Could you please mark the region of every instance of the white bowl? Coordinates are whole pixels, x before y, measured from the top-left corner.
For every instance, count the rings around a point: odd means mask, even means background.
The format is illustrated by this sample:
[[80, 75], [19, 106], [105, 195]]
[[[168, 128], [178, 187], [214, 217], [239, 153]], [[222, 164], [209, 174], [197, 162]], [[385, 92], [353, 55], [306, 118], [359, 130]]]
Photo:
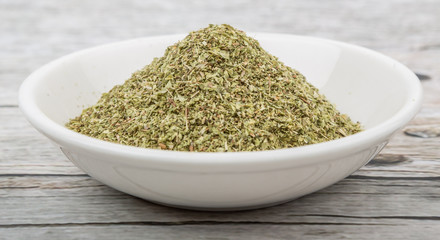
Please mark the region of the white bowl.
[[103, 183], [126, 193], [158, 203], [185, 208], [219, 210], [258, 208], [285, 202], [324, 188], [348, 176], [372, 159], [386, 144], [392, 135], [413, 118], [420, 108], [422, 96], [421, 86], [414, 73], [398, 62], [379, 53], [357, 46], [329, 40], [291, 35], [254, 33], [249, 35], [258, 39], [263, 47], [288, 65], [300, 71], [316, 86], [344, 113], [348, 114], [353, 120], [361, 122], [366, 130], [357, 134], [328, 142], [295, 148], [269, 151], [224, 153], [192, 153], [138, 148], [102, 141], [68, 130], [64, 125], [69, 119], [78, 115], [83, 108], [94, 104], [103, 92], [107, 91], [116, 84], [120, 84], [130, 77], [131, 73], [149, 63], [155, 57], [162, 56], [166, 47], [182, 39], [183, 35], [162, 36], [138, 39], [96, 47], [71, 54], [47, 64], [28, 77], [21, 86], [19, 97], [20, 107], [32, 125], [58, 145], [68, 158], [81, 169]]

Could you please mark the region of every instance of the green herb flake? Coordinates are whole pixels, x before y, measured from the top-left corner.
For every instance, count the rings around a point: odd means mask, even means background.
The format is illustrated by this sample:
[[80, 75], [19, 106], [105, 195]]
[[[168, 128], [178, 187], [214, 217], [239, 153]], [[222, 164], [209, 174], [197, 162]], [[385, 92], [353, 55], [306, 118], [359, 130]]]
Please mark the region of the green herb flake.
[[77, 132], [107, 141], [139, 147], [181, 151], [212, 152], [260, 151], [295, 147], [328, 141], [354, 134], [362, 130], [361, 124], [352, 122], [348, 116], [339, 113], [329, 101], [297, 71], [285, 65], [276, 58], [262, 49], [257, 40], [249, 37], [243, 32], [228, 25], [210, 25], [206, 28], [192, 32], [182, 40], [167, 48], [162, 58], [156, 58], [148, 65], [133, 74], [131, 78], [104, 94], [95, 105], [84, 110], [81, 115], [69, 121], [65, 126]]

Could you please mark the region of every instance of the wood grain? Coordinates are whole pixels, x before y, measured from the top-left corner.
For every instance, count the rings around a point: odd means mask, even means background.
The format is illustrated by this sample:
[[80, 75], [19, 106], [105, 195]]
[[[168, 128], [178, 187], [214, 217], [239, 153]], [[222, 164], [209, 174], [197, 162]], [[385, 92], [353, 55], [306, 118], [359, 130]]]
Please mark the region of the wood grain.
[[18, 236], [23, 237], [23, 239], [41, 239], [39, 238], [59, 240], [61, 236], [64, 239], [111, 239], [116, 236], [120, 239], [191, 239], [258, 239], [299, 239], [303, 240], [322, 239], [330, 240], [351, 239], [365, 240], [376, 239], [414, 239], [435, 240], [440, 231], [432, 224], [436, 221], [414, 221], [410, 223], [411, 231], [409, 231], [407, 225], [381, 224], [362, 225], [352, 224], [309, 224], [305, 223], [297, 224], [262, 224], [244, 223], [222, 224], [210, 223], [206, 224], [202, 223], [197, 223], [170, 225], [153, 225], [140, 223], [126, 224], [115, 224], [101, 225], [97, 224], [79, 225], [42, 226], [34, 227], [25, 226], [18, 228], [11, 228], [4, 232], [3, 239], [12, 239]]
[[184, 1], [172, 0], [148, 2], [137, 0], [121, 2], [117, 0], [101, 1], [71, 0], [61, 4], [55, 0], [39, 0], [30, 2], [25, 0], [2, 0], [0, 12], [0, 32], [4, 33], [0, 39], [1, 46], [8, 46], [0, 51], [0, 105], [17, 105], [17, 90], [20, 83], [34, 70], [52, 60], [74, 51], [104, 43], [145, 36], [186, 32], [203, 27], [210, 23], [229, 23], [246, 31], [279, 32], [324, 37], [366, 46], [383, 52], [402, 61], [416, 70], [421, 70], [430, 75], [434, 68], [428, 68], [420, 62], [433, 64], [434, 57], [426, 59], [425, 52], [438, 51], [440, 44], [439, 5], [436, 0], [407, 1], [392, 0], [385, 4], [378, 0], [370, 1], [350, 0], [323, 2], [317, 0], [309, 1], [298, 1], [280, 0], [270, 4], [266, 1], [233, 0], [221, 1]]
[[365, 46], [381, 52], [400, 61], [416, 72], [426, 76], [422, 82], [425, 97], [422, 110], [406, 128], [440, 129], [440, 1], [432, 0], [410, 1], [395, 0], [385, 1], [374, 0], [370, 1], [352, 0], [333, 1], [303, 0], [253, 1], [249, 0], [203, 1], [194, 0], [186, 1], [168, 0], [162, 1], [118, 0], [100, 1], [73, 0], [60, 2], [53, 0], [0, 0], [0, 164], [0, 239], [140, 239], [438, 239], [440, 232], [440, 137], [420, 138], [406, 135], [400, 130], [378, 157], [349, 177], [330, 187], [288, 203], [274, 207], [245, 212], [197, 212], [160, 206], [116, 191], [91, 178], [68, 161], [60, 151], [26, 121], [18, 108], [18, 87], [30, 73], [47, 62], [74, 51], [97, 45], [131, 38], [162, 34], [182, 33], [203, 27], [210, 23], [228, 23], [247, 31], [280, 32], [329, 38]]
[[[440, 202], [438, 198], [440, 183], [440, 178], [416, 178], [412, 179], [392, 178], [366, 178], [350, 177], [335, 185], [310, 195], [276, 207], [252, 211], [245, 211], [237, 214], [208, 212], [196, 212], [185, 210], [172, 209], [149, 203], [143, 200], [126, 195], [103, 185], [87, 176], [68, 176], [55, 178], [51, 176], [11, 176], [0, 179], [0, 194], [2, 198], [0, 226], [7, 227], [26, 224], [70, 224], [130, 222], [172, 223], [177, 222], [207, 221], [233, 223], [248, 222], [277, 223], [319, 222], [324, 223], [355, 223], [359, 224], [399, 222], [403, 223], [409, 220], [440, 220]], [[19, 206], [28, 206], [23, 209]]]

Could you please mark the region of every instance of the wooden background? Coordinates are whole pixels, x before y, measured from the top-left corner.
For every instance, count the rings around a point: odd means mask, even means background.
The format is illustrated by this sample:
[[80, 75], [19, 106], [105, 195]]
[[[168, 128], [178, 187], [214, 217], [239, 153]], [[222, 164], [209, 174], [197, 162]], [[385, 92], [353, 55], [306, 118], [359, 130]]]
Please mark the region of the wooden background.
[[[440, 0], [408, 0], [370, 1], [348, 0], [309, 1], [275, 0], [180, 1], [174, 0], [139, 1], [39, 0], [0, 0], [0, 239], [439, 239], [440, 229]], [[324, 37], [361, 45], [381, 52], [402, 62], [419, 74], [425, 91], [424, 108], [404, 130], [417, 135], [428, 133], [428, 138], [410, 136], [399, 132], [377, 158], [348, 178], [326, 189], [286, 204], [259, 210], [239, 212], [197, 212], [163, 207], [119, 192], [99, 183], [75, 167], [53, 146], [26, 121], [17, 106], [18, 87], [29, 74], [47, 62], [77, 50], [120, 40], [162, 34], [183, 33], [205, 27], [210, 23], [227, 23], [246, 31], [277, 32]]]

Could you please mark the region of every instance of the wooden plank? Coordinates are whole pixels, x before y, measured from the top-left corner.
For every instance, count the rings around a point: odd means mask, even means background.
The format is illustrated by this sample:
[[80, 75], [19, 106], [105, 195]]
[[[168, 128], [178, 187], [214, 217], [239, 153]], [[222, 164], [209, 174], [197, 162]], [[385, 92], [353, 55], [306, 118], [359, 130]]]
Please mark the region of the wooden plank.
[[[408, 64], [424, 71], [427, 66], [419, 64], [426, 62], [413, 51], [428, 51], [438, 48], [440, 41], [438, 36], [440, 19], [438, 2], [430, 0], [404, 1], [395, 0], [384, 3], [377, 1], [362, 2], [346, 0], [323, 4], [321, 1], [278, 1], [268, 7], [264, 1], [251, 2], [245, 1], [238, 3], [232, 0], [224, 2], [210, 1], [210, 4], [201, 4], [197, 1], [187, 1], [183, 4], [176, 0], [162, 1], [151, 3], [139, 0], [123, 5], [116, 0], [104, 1], [85, 1], [80, 4], [60, 4], [53, 0], [41, 0], [30, 3], [22, 1], [0, 1], [0, 11], [1, 21], [0, 30], [2, 34], [0, 44], [8, 48], [2, 48], [0, 59], [0, 105], [17, 105], [17, 90], [20, 84], [32, 71], [56, 58], [81, 49], [120, 40], [145, 36], [186, 32], [206, 26], [214, 21], [219, 23], [226, 22], [248, 31], [279, 32], [325, 37], [358, 44], [378, 50], [389, 52], [395, 57], [401, 54], [414, 56]], [[428, 65], [434, 66], [432, 61], [426, 61]], [[114, 11], [118, 13], [117, 17], [113, 16]], [[151, 21], [145, 21], [146, 15]]]
[[76, 167], [62, 154], [60, 150], [45, 137], [31, 126], [24, 117], [20, 110], [16, 107], [0, 107], [0, 174], [83, 174], [83, 172]]
[[361, 240], [382, 239], [413, 239], [436, 240], [440, 232], [436, 221], [411, 221], [406, 225], [384, 224], [386, 225], [376, 224], [367, 225], [347, 224], [309, 224], [305, 223], [293, 224], [254, 224], [250, 223], [232, 224], [200, 223], [196, 222], [187, 224], [167, 225], [152, 225], [141, 223], [126, 224], [90, 225], [63, 225], [37, 226], [39, 227], [28, 226], [9, 228], [0, 228], [0, 239], [35, 239], [57, 240], [62, 239], [114, 239], [116, 235], [121, 240], [127, 239], [131, 240], [142, 239], [187, 239], [191, 240], [204, 239], [253, 239], [257, 240], [284, 239], [298, 239], [305, 240], [324, 239], [328, 240], [353, 239]]
[[273, 223], [312, 223], [317, 222], [329, 224], [334, 223], [348, 224], [352, 223], [363, 224], [391, 224], [403, 223], [407, 220], [440, 220], [440, 178], [414, 178], [410, 179], [392, 178], [378, 178], [372, 177], [366, 178], [352, 177], [318, 192], [279, 206], [253, 211], [247, 211], [235, 213], [213, 212], [200, 212], [176, 209], [157, 205], [119, 192], [103, 185], [87, 176], [2, 176], [0, 180], [0, 226], [9, 227], [25, 225], [58, 224], [72, 224], [134, 222], [160, 223], [187, 222], [197, 221], [233, 223], [250, 222]]

